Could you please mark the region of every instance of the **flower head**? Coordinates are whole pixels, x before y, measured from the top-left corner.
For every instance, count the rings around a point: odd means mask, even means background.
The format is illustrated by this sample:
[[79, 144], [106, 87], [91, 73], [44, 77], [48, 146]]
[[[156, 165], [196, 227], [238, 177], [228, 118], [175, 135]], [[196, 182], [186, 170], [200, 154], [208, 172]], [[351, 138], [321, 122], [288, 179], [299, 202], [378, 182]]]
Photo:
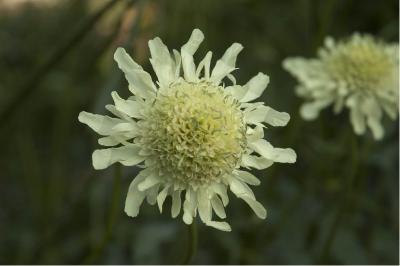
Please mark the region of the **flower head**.
[[[229, 223], [213, 220], [213, 212], [222, 219], [226, 218], [225, 208], [229, 201], [227, 192], [228, 188], [238, 197], [244, 200], [260, 218], [266, 218], [266, 210], [256, 199], [249, 185], [257, 185], [261, 182], [252, 174], [239, 168], [265, 169], [275, 162], [292, 163], [296, 161], [296, 153], [291, 149], [275, 148], [263, 138], [264, 123], [274, 126], [285, 126], [289, 120], [289, 115], [266, 106], [262, 102], [248, 103], [261, 95], [269, 82], [268, 76], [260, 73], [243, 86], [236, 85], [235, 80], [231, 73], [235, 68], [236, 57], [243, 47], [235, 42], [216, 63], [215, 67], [210, 72], [211, 52], [208, 52], [196, 68], [193, 56], [204, 37], [200, 30], [195, 29], [189, 40], [181, 49], [180, 53], [174, 49], [172, 57], [168, 49], [158, 37], [149, 41], [151, 56], [150, 60], [158, 79], [156, 86], [149, 75], [121, 48], [117, 49], [114, 57], [129, 83], [129, 90], [134, 94], [125, 101], [115, 92], [111, 92], [115, 104], [105, 106], [115, 117], [92, 114], [87, 112], [80, 112], [79, 121], [86, 124], [104, 137], [99, 139], [99, 145], [112, 147], [94, 151], [92, 158], [94, 169], [103, 169], [116, 162], [128, 166], [139, 165], [143, 168], [131, 183], [126, 201], [125, 210], [128, 215], [134, 217], [138, 215], [140, 206], [145, 198], [149, 204], [157, 204], [161, 213], [166, 196], [172, 196], [171, 216], [176, 218], [183, 208], [183, 221], [190, 225], [198, 212], [201, 220], [207, 225], [226, 231], [231, 231]], [[226, 77], [233, 81], [233, 85], [224, 87], [222, 80]]]
[[391, 119], [396, 119], [398, 112], [398, 93], [399, 71], [398, 44], [387, 44], [368, 35], [361, 35], [356, 33], [348, 39], [335, 43], [333, 39], [329, 37], [325, 39], [325, 47], [321, 48], [317, 59], [291, 58], [286, 59], [283, 64], [284, 68], [297, 78], [300, 83], [297, 87], [297, 94], [308, 101], [301, 106], [301, 114], [304, 119], [310, 120], [317, 118], [320, 110], [332, 104], [336, 113], [340, 112], [344, 106], [350, 109], [350, 120], [356, 134], [360, 135], [366, 131], [366, 127], [370, 128], [375, 139], [381, 139], [385, 133], [381, 123], [382, 115], [385, 111]]

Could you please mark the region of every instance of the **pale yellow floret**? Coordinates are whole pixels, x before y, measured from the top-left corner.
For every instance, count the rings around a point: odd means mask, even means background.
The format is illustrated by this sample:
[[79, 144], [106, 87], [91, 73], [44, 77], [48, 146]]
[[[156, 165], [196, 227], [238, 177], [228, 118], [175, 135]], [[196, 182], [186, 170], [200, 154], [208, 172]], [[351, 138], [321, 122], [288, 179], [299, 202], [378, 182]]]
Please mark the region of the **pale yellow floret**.
[[322, 55], [322, 60], [326, 67], [327, 71], [331, 73], [332, 77], [339, 82], [345, 82], [348, 88], [352, 90], [361, 90], [372, 91], [386, 87], [384, 83], [394, 78], [395, 72], [393, 71], [396, 67], [396, 59], [391, 56], [394, 56], [386, 51], [384, 43], [376, 41], [367, 36], [362, 39], [357, 38], [351, 41], [338, 43], [335, 49]]
[[153, 105], [145, 112], [146, 120], [140, 121], [141, 136], [137, 138], [137, 142], [143, 147], [152, 159], [157, 162], [158, 170], [166, 177], [185, 184], [204, 184], [213, 181], [219, 181], [223, 175], [231, 173], [237, 165], [246, 146], [245, 125], [239, 102], [224, 91], [223, 87], [214, 85], [210, 82], [204, 81], [197, 83], [191, 83], [181, 80], [166, 88], [161, 88]]

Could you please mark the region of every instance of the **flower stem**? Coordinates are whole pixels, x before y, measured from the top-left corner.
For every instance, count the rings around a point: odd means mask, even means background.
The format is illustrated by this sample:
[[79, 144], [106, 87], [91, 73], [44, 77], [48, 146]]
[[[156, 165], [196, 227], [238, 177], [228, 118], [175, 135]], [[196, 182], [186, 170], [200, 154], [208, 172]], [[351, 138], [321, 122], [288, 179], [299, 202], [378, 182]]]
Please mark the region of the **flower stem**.
[[340, 225], [341, 220], [348, 209], [351, 205], [350, 203], [354, 188], [354, 183], [357, 175], [357, 171], [359, 163], [358, 145], [357, 140], [357, 136], [352, 133], [350, 137], [351, 145], [351, 169], [343, 187], [343, 192], [342, 201], [338, 205], [337, 211], [331, 226], [328, 232], [326, 240], [322, 247], [320, 255], [317, 261], [317, 264], [322, 264], [326, 263], [329, 258], [331, 247], [335, 239], [336, 233]]
[[107, 223], [103, 237], [100, 241], [98, 245], [94, 247], [92, 251], [84, 261], [84, 264], [93, 264], [101, 254], [104, 250], [108, 242], [111, 238], [114, 225], [119, 211], [118, 209], [121, 191], [121, 164], [116, 164], [115, 166], [113, 190], [112, 193], [112, 198], [109, 210]]
[[114, 167], [115, 172], [114, 173], [114, 179], [112, 199], [108, 220], [106, 231], [109, 234], [111, 234], [113, 226], [114, 226], [116, 218], [117, 218], [118, 212], [119, 201], [121, 193], [121, 178], [122, 172], [121, 165], [117, 163]]
[[190, 263], [192, 259], [195, 255], [197, 250], [198, 238], [197, 226], [195, 221], [193, 221], [191, 225], [187, 226], [188, 230], [188, 244], [186, 256], [185, 256], [182, 264], [185, 265], [191, 264]]

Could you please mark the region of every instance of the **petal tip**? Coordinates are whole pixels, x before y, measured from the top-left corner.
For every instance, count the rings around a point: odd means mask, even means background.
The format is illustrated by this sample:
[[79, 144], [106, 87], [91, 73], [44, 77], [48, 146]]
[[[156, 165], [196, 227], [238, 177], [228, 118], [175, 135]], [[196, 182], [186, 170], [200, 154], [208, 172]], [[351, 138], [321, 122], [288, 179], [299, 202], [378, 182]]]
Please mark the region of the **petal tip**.
[[196, 28], [192, 31], [192, 36], [196, 38], [197, 39], [202, 39], [204, 38], [204, 34], [203, 33], [200, 29]]
[[236, 51], [240, 52], [244, 47], [242, 44], [238, 43], [236, 43], [236, 42], [232, 44], [232, 46]]
[[78, 121], [82, 123], [85, 123], [86, 117], [87, 117], [89, 113], [85, 111], [81, 111], [78, 116]]
[[295, 151], [293, 149], [289, 148], [288, 148], [290, 152], [290, 156], [291, 155], [289, 159], [288, 158], [288, 163], [295, 163], [297, 160], [297, 155]]
[[104, 151], [105, 152], [109, 151], [107, 150], [95, 150], [92, 155], [92, 164], [95, 170], [101, 170], [106, 168], [107, 166], [104, 159], [105, 155]]
[[119, 47], [115, 50], [114, 54], [114, 58], [116, 61], [118, 57], [127, 52], [126, 51], [124, 48], [120, 47]]
[[137, 216], [138, 214], [138, 212], [136, 211], [129, 210], [126, 206], [124, 210], [127, 215], [128, 216], [133, 218]]

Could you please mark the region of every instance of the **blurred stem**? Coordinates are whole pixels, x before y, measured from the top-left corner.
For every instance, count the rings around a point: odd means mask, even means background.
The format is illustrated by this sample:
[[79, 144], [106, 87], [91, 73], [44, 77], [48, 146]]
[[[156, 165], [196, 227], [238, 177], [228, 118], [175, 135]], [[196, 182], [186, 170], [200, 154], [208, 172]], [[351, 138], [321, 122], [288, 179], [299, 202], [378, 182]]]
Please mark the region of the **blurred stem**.
[[358, 137], [350, 130], [349, 138], [351, 143], [350, 145], [351, 149], [351, 159], [350, 161], [351, 165], [350, 169], [349, 176], [345, 179], [341, 198], [342, 200], [338, 205], [332, 225], [329, 230], [327, 236], [326, 240], [322, 247], [320, 255], [318, 259], [317, 264], [321, 264], [328, 263], [331, 248], [341, 221], [344, 215], [351, 205], [351, 200], [355, 185], [355, 181], [360, 160], [359, 156]]
[[[314, 39], [313, 50], [314, 51], [321, 45], [326, 35], [330, 25], [332, 23], [333, 13], [334, 15], [336, 1], [334, 0], [327, 0], [322, 2], [318, 1], [313, 3], [313, 8], [315, 9], [317, 22], [316, 24], [317, 26], [315, 37]], [[322, 8], [317, 4], [320, 4], [323, 3]]]
[[112, 194], [112, 198], [109, 210], [107, 222], [104, 235], [102, 239], [97, 246], [93, 248], [91, 253], [85, 259], [83, 264], [93, 264], [99, 256], [104, 250], [108, 242], [111, 238], [114, 225], [119, 212], [119, 207], [118, 209], [120, 199], [121, 189], [121, 165], [117, 163], [114, 167], [115, 172], [114, 173], [114, 181]]
[[182, 264], [186, 265], [190, 264], [190, 263], [192, 259], [195, 255], [197, 250], [198, 236], [196, 221], [193, 221], [191, 225], [187, 226], [188, 230], [188, 243], [186, 256], [185, 256]]
[[22, 85], [17, 91], [16, 96], [4, 107], [0, 116], [0, 124], [5, 126], [7, 121], [22, 103], [31, 96], [45, 76], [59, 63], [64, 59], [64, 58], [86, 35], [93, 27], [99, 19], [100, 19], [120, 0], [110, 0], [105, 5], [92, 15], [82, 22], [81, 26], [71, 33], [61, 45], [57, 47], [54, 51], [32, 74]]
[[114, 166], [114, 178], [113, 191], [112, 198], [109, 215], [108, 220], [107, 228], [106, 228], [108, 235], [111, 235], [112, 230], [118, 213], [118, 209], [121, 191], [121, 181], [122, 171], [121, 166], [119, 163]]

